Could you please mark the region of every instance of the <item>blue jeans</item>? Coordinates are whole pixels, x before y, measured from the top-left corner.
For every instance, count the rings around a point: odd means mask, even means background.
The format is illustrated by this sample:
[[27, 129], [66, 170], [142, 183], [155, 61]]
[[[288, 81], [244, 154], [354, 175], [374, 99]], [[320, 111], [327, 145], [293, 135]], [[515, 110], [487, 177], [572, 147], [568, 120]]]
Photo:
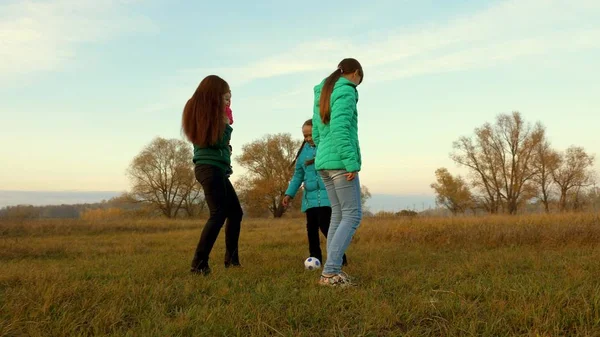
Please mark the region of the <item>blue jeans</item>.
[[348, 181], [345, 175], [347, 172], [344, 170], [320, 170], [319, 172], [325, 185], [330, 203], [331, 203], [332, 215], [327, 237], [327, 258], [324, 267], [323, 274], [337, 274], [341, 272], [343, 257], [348, 247], [355, 232], [359, 226], [362, 218], [361, 199], [361, 190], [358, 173], [352, 181]]

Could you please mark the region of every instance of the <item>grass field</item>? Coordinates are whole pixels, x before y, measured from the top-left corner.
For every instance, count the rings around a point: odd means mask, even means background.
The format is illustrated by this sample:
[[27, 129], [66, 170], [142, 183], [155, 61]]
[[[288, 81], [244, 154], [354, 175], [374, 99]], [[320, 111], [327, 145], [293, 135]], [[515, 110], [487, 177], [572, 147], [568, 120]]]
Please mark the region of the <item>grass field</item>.
[[203, 222], [158, 220], [93, 222], [54, 220], [0, 225], [0, 336], [383, 336], [600, 336], [600, 216], [596, 214], [566, 214], [548, 216], [496, 217], [433, 219], [369, 218], [362, 223], [348, 252], [348, 273], [358, 280], [359, 286], [351, 289], [322, 288], [316, 284], [319, 273], [303, 270], [303, 261], [309, 253], [303, 219], [267, 220], [244, 220], [241, 238], [241, 269], [225, 269], [222, 264], [224, 250], [222, 233], [211, 256], [212, 275], [206, 277], [189, 275], [189, 265]]

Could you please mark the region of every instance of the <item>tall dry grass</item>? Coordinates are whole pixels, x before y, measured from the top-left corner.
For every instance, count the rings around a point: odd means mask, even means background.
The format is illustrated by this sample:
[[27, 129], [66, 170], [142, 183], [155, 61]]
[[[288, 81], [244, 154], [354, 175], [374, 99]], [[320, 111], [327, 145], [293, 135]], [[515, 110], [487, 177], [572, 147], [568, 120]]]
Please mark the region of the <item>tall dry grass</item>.
[[596, 214], [564, 214], [560, 215], [504, 216], [469, 218], [369, 218], [363, 222], [348, 252], [349, 266], [346, 271], [357, 279], [359, 286], [352, 289], [330, 289], [317, 286], [318, 273], [304, 271], [302, 263], [308, 252], [303, 219], [244, 220], [239, 250], [244, 268], [231, 270], [223, 268], [223, 236], [219, 238], [211, 257], [212, 274], [208, 277], [195, 277], [188, 273], [189, 262], [202, 227], [201, 220], [177, 220], [69, 221], [53, 220], [0, 224], [0, 336], [15, 336], [349, 336], [600, 336], [600, 249], [600, 217]]

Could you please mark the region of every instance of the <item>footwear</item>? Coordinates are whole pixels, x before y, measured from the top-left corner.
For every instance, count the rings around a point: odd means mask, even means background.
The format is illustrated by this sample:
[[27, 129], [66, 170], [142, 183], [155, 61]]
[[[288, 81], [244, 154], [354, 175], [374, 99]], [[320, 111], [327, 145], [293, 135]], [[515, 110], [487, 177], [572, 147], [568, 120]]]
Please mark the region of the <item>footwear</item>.
[[190, 270], [191, 273], [194, 274], [205, 276], [209, 275], [211, 272], [211, 271], [210, 267], [207, 266], [203, 268], [198, 268], [192, 267]]
[[350, 278], [346, 273], [342, 272], [339, 272], [341, 273], [335, 275], [329, 276], [321, 275], [319, 281], [319, 285], [323, 285], [330, 286], [339, 287], [356, 286], [356, 284], [352, 282]]
[[341, 272], [337, 275], [339, 275], [344, 278], [349, 282], [352, 283], [351, 281], [351, 277], [346, 273], [342, 271], [339, 271]]
[[224, 258], [224, 264], [225, 268], [234, 267], [241, 267], [241, 265], [239, 261], [239, 256], [237, 252], [237, 250], [233, 252], [230, 252], [226, 250]]

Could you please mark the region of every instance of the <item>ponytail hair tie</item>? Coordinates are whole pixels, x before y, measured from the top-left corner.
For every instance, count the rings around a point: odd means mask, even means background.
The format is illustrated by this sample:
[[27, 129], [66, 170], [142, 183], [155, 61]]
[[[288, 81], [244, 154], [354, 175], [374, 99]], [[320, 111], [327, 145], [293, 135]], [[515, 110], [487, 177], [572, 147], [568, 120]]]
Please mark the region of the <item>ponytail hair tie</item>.
[[343, 75], [343, 68], [340, 66], [338, 66], [338, 68]]

